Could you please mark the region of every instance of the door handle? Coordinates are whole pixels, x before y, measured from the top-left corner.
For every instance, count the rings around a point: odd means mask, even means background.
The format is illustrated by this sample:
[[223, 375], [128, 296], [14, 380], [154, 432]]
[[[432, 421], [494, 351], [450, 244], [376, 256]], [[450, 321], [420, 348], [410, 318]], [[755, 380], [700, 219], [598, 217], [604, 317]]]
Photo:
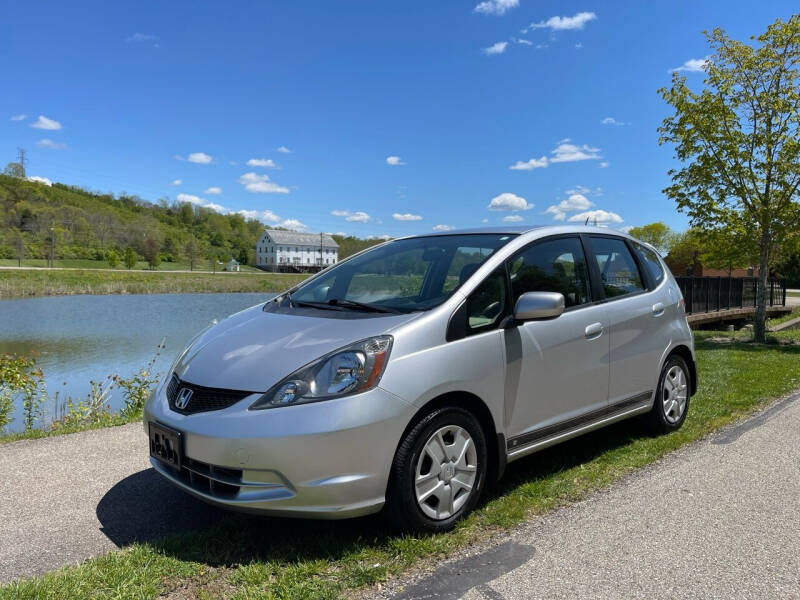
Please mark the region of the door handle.
[[603, 331], [603, 327], [602, 323], [597, 322], [589, 325], [585, 329], [585, 337], [588, 339], [593, 339], [599, 337]]
[[652, 307], [652, 314], [655, 316], [660, 316], [664, 314], [665, 308], [663, 303], [661, 302], [657, 302], [659, 303], [655, 303]]

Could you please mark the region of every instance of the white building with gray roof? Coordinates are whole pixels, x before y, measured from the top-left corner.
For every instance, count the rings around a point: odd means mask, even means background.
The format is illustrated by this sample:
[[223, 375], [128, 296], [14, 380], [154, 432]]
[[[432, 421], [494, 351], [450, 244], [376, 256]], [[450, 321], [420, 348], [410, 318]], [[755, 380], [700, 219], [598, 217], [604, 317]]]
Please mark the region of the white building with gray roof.
[[302, 271], [317, 270], [338, 263], [338, 245], [329, 234], [302, 233], [282, 230], [265, 230], [257, 241], [256, 252], [256, 265], [267, 270], [295, 270]]

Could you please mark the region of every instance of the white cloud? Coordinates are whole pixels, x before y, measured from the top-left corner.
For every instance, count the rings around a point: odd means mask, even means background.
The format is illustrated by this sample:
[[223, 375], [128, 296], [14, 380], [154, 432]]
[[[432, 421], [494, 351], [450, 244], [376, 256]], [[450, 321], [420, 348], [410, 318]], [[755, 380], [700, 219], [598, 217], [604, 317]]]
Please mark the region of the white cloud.
[[579, 211], [584, 211], [594, 206], [594, 203], [588, 200], [583, 194], [577, 193], [572, 193], [567, 199], [563, 200], [558, 204], [549, 206], [545, 211], [545, 214], [552, 214], [554, 220], [560, 221], [564, 221], [568, 212]]
[[340, 217], [344, 217], [346, 221], [353, 222], [357, 222], [364, 223], [369, 222], [372, 218], [370, 215], [362, 211], [358, 211], [354, 212], [346, 210], [334, 210], [330, 212], [334, 216]]
[[52, 186], [52, 181], [49, 179], [44, 177], [36, 176], [29, 176], [31, 177], [27, 177], [28, 181], [41, 183], [47, 186]]
[[182, 193], [179, 193], [176, 198], [178, 202], [183, 203], [188, 203], [197, 205], [201, 206], [207, 203], [206, 200], [195, 195]]
[[196, 152], [189, 154], [186, 161], [199, 164], [208, 164], [212, 162], [213, 158], [209, 155], [203, 152]]
[[183, 181], [184, 180], [178, 179], [176, 179], [171, 182], [172, 187], [173, 186], [178, 186], [182, 185]]
[[501, 16], [509, 10], [518, 6], [519, 4], [519, 0], [484, 0], [475, 6], [474, 11], [480, 13]]
[[442, 224], [438, 224], [433, 227], [434, 232], [435, 231], [450, 231], [454, 229], [454, 227], [450, 225]]
[[39, 115], [38, 119], [29, 126], [39, 129], [48, 130], [58, 130], [62, 129], [61, 123], [55, 120], [46, 117], [42, 115]]
[[610, 162], [604, 161], [599, 163], [599, 167], [602, 168], [607, 168], [609, 165], [610, 167]]
[[527, 161], [517, 161], [515, 164], [510, 166], [509, 169], [514, 170], [527, 170], [525, 171], [533, 170], [537, 168], [544, 168], [548, 166], [548, 158], [545, 156], [543, 156], [538, 159], [532, 158]]
[[627, 233], [629, 233], [631, 229], [632, 229], [636, 226], [632, 225], [627, 225], [629, 226], [625, 226], [618, 228], [620, 232], [621, 231]]
[[125, 40], [129, 43], [133, 42], [138, 43], [152, 41], [158, 40], [156, 36], [152, 34], [138, 33], [134, 33]]
[[271, 181], [267, 175], [260, 175], [253, 172], [249, 172], [244, 174], [239, 178], [239, 182], [243, 185], [247, 191], [254, 193], [274, 193], [289, 194], [289, 188], [281, 186], [276, 183]]
[[524, 220], [524, 218], [520, 215], [510, 215], [503, 217], [502, 221], [507, 222], [520, 222]]
[[281, 221], [280, 225], [285, 228], [290, 229], [298, 229], [302, 230], [309, 229], [307, 225], [296, 219], [290, 219], [292, 218]]
[[685, 62], [682, 66], [675, 68], [669, 70], [669, 72], [700, 72], [705, 71], [709, 56], [701, 59], [690, 59]]
[[510, 211], [527, 210], [534, 208], [534, 204], [526, 202], [526, 199], [512, 193], [502, 193], [493, 198], [488, 206], [488, 210], [506, 210]]
[[574, 45], [574, 47], [577, 49], [582, 49], [583, 45], [583, 44], [579, 42]]
[[23, 120], [28, 116], [24, 114], [18, 114], [20, 115], [15, 115], [11, 117], [11, 120], [14, 121], [21, 121]]
[[622, 223], [623, 221], [622, 217], [616, 213], [600, 209], [596, 209], [576, 214], [568, 218], [568, 222], [585, 222], [588, 220], [588, 224], [594, 224], [596, 221], [598, 224], [617, 223]]
[[576, 145], [571, 143], [569, 138], [561, 141], [551, 153], [554, 155], [549, 161], [553, 163], [568, 162], [572, 162], [584, 160], [594, 160], [601, 159], [600, 149], [591, 147], [587, 145]]
[[218, 204], [208, 202], [210, 203], [208, 203], [201, 205], [205, 208], [207, 208], [223, 214], [227, 213], [228, 209]]
[[236, 212], [248, 219], [258, 220], [267, 223], [276, 223], [281, 221], [281, 217], [280, 217], [270, 210], [259, 211], [253, 210], [240, 210]]
[[284, 146], [281, 146], [277, 148], [277, 150], [278, 152], [287, 154], [292, 152], [288, 147]]
[[56, 150], [66, 149], [67, 145], [63, 143], [54, 142], [54, 141], [50, 139], [45, 138], [39, 141], [35, 144], [39, 147]]
[[602, 119], [601, 124], [606, 125], [610, 125], [623, 126], [627, 124], [627, 123], [620, 121], [619, 121], [613, 117], [607, 117]]
[[483, 218], [482, 220], [481, 218], [481, 223], [487, 223], [489, 222], [488, 218]]
[[533, 46], [533, 42], [527, 39], [521, 38], [511, 38], [514, 43], [522, 45]]
[[277, 166], [272, 159], [262, 158], [251, 158], [245, 163], [249, 166], [255, 167], [276, 168]]
[[603, 190], [600, 186], [593, 189], [585, 186], [580, 185], [576, 185], [573, 189], [570, 189], [565, 192], [569, 195], [577, 194], [588, 195], [598, 195], [598, 196], [603, 194]]
[[398, 156], [388, 156], [385, 160], [388, 165], [395, 166], [405, 165], [406, 163]]
[[217, 195], [222, 194], [223, 191], [221, 187], [216, 186], [212, 186], [205, 190], [204, 193], [213, 195]]
[[401, 221], [419, 221], [423, 219], [422, 215], [418, 215], [409, 213], [394, 213], [392, 216], [394, 220]]
[[495, 55], [504, 53], [508, 45], [508, 41], [501, 41], [503, 42], [498, 42], [488, 47], [482, 49], [483, 53], [487, 55]]
[[555, 16], [551, 17], [545, 21], [531, 24], [530, 28], [534, 29], [543, 28], [548, 28], [554, 31], [569, 30], [582, 30], [585, 24], [598, 18], [594, 12], [581, 12], [571, 17], [563, 16]]

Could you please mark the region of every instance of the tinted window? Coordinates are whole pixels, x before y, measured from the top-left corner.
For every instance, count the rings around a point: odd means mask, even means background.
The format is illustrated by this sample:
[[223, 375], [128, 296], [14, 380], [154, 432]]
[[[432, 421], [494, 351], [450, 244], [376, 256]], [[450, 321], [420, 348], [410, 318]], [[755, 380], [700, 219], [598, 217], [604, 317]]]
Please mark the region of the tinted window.
[[332, 300], [350, 300], [400, 311], [424, 310], [440, 304], [450, 296], [456, 288], [466, 281], [485, 260], [515, 236], [502, 234], [469, 234], [436, 236], [402, 239], [382, 245], [341, 263], [296, 290], [291, 297], [298, 303], [327, 303]]
[[501, 267], [488, 276], [472, 293], [467, 300], [467, 332], [473, 332], [482, 331], [496, 326], [505, 313], [507, 292], [505, 273], [505, 268]]
[[660, 261], [656, 253], [652, 250], [636, 242], [632, 242], [634, 247], [641, 257], [642, 261], [654, 284], [656, 287], [663, 279], [665, 274]]
[[566, 307], [584, 304], [590, 301], [587, 266], [581, 243], [578, 238], [568, 237], [535, 243], [511, 260], [510, 273], [514, 304], [522, 293], [534, 291], [560, 292], [564, 295]]
[[611, 298], [642, 291], [644, 287], [637, 265], [624, 240], [618, 238], [592, 237], [592, 243], [606, 297]]

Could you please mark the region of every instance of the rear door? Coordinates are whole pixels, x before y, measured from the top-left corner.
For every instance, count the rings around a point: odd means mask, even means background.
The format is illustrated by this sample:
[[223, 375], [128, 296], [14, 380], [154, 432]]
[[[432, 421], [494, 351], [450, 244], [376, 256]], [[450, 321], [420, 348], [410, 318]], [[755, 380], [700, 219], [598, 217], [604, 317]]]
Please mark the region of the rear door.
[[669, 333], [666, 327], [668, 298], [665, 285], [651, 280], [651, 276], [645, 271], [642, 259], [636, 256], [632, 245], [624, 238], [608, 235], [588, 235], [592, 250], [591, 267], [599, 278], [610, 323], [610, 358], [609, 403], [612, 407], [642, 401], [652, 394], [657, 380], [661, 357], [669, 344]]
[[565, 296], [566, 311], [555, 319], [525, 322], [514, 328], [504, 330], [507, 371], [506, 378], [506, 423], [510, 449], [526, 445], [551, 434], [559, 428], [606, 407], [609, 375], [609, 349], [608, 320], [604, 305], [591, 295], [586, 257], [580, 235], [565, 235], [536, 241], [508, 260], [512, 308], [522, 293], [534, 291], [560, 292]]

